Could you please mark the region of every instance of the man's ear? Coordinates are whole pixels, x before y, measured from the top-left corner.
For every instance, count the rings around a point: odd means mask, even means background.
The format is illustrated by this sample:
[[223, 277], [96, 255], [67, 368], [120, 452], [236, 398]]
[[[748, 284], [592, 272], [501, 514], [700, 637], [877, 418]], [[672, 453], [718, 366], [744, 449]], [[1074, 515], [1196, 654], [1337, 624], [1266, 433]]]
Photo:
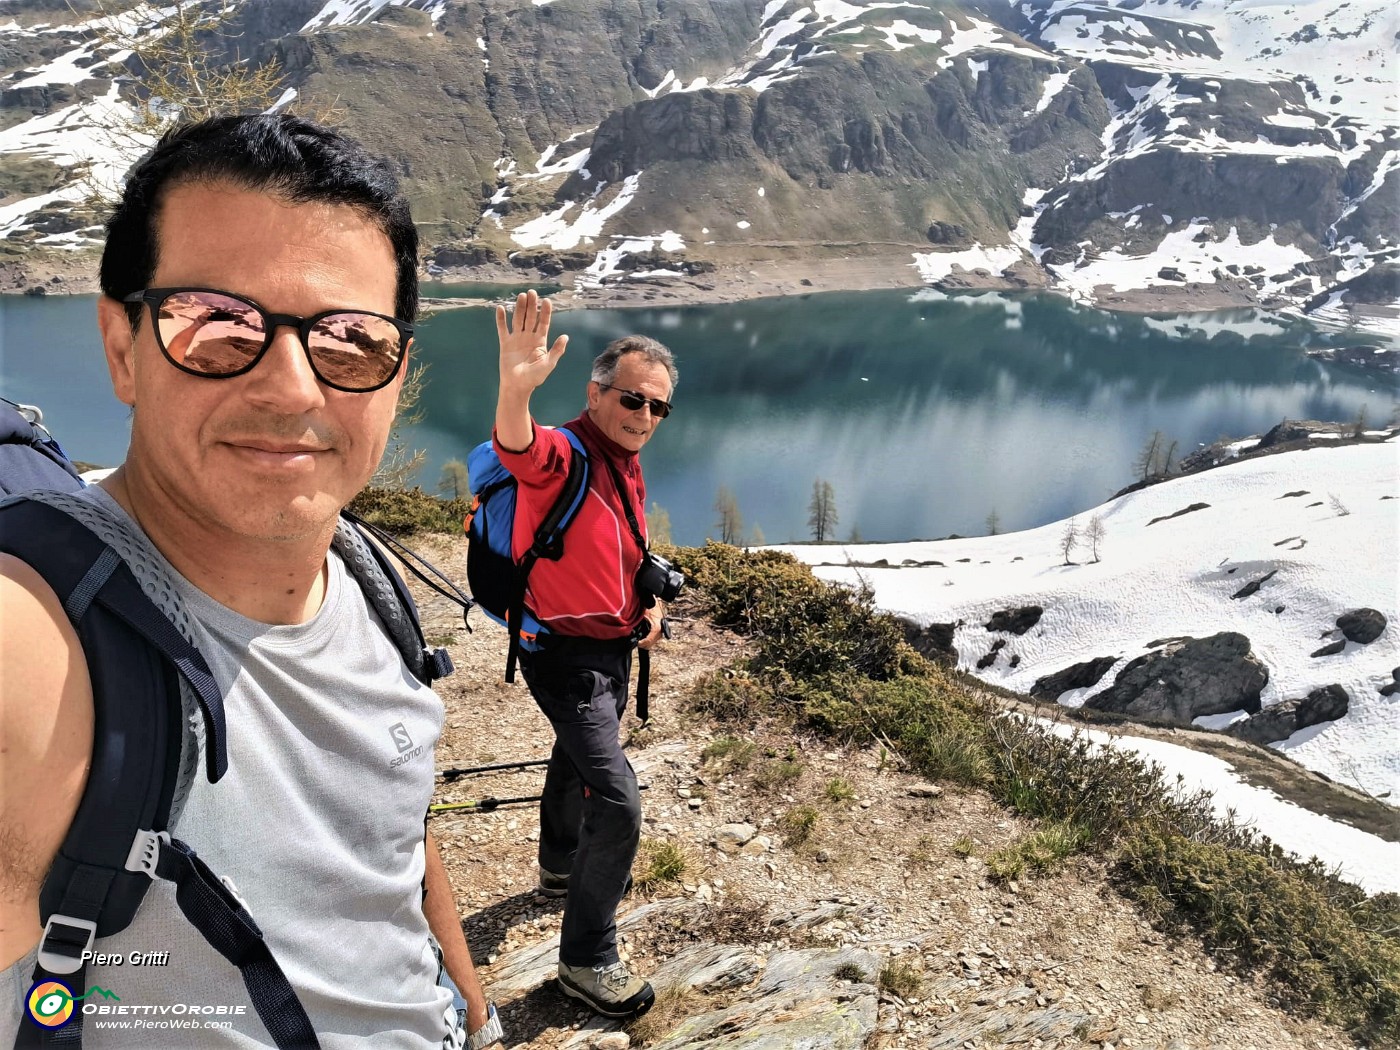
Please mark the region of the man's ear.
[[587, 385], [586, 392], [587, 406], [589, 410], [596, 410], [600, 404], [602, 390], [599, 384], [595, 381], [590, 380]]
[[127, 406], [135, 406], [135, 396], [134, 334], [124, 305], [112, 297], [103, 295], [98, 298], [97, 317], [104, 352], [116, 397]]

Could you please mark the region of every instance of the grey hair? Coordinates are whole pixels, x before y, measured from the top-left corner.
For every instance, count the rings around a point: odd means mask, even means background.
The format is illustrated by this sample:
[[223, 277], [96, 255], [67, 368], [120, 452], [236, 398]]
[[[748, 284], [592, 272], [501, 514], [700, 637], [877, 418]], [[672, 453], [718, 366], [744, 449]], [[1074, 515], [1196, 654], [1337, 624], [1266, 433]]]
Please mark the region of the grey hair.
[[594, 359], [590, 380], [601, 385], [611, 385], [616, 378], [620, 360], [625, 354], [636, 353], [643, 355], [648, 362], [661, 364], [667, 369], [672, 394], [678, 382], [678, 372], [672, 352], [658, 340], [643, 335], [628, 335], [613, 341]]

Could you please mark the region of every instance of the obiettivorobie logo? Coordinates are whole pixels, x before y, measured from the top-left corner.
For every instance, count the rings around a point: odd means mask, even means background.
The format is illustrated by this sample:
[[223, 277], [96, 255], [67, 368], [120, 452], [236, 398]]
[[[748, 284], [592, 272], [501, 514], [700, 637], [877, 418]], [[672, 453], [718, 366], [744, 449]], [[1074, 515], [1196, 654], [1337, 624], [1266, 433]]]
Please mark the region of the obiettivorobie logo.
[[75, 1012], [74, 1004], [93, 996], [100, 996], [110, 1000], [121, 1001], [116, 994], [99, 986], [90, 987], [82, 996], [74, 996], [68, 986], [56, 980], [47, 980], [34, 983], [26, 998], [27, 1014], [34, 1023], [44, 1028], [58, 1028], [70, 1023]]
[[[70, 987], [60, 981], [49, 979], [33, 984], [26, 998], [26, 1013], [34, 1024], [46, 1029], [58, 1029], [71, 1022], [77, 1015], [98, 1017], [97, 1025], [102, 1028], [106, 1018], [117, 1016], [138, 1018], [129, 1022], [124, 1020], [116, 1023], [122, 1027], [157, 1028], [231, 1027], [233, 1023], [229, 1018], [246, 1016], [247, 1004], [221, 1005], [196, 1004], [179, 1002], [171, 1004], [133, 1004], [124, 1001], [112, 991], [96, 986], [91, 987], [84, 995], [74, 996]], [[95, 1001], [99, 999], [111, 1000], [121, 1005]], [[221, 1018], [217, 1021], [207, 1020], [213, 1017]]]

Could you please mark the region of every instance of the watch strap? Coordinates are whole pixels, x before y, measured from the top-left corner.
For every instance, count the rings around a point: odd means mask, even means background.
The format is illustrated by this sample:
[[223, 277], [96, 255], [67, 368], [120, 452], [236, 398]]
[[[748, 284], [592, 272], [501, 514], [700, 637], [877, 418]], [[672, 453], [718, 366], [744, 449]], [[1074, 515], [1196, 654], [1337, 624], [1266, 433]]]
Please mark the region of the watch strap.
[[503, 1031], [495, 1004], [487, 1003], [488, 1018], [486, 1023], [474, 1032], [469, 1034], [467, 1044], [468, 1050], [479, 1050], [503, 1039]]

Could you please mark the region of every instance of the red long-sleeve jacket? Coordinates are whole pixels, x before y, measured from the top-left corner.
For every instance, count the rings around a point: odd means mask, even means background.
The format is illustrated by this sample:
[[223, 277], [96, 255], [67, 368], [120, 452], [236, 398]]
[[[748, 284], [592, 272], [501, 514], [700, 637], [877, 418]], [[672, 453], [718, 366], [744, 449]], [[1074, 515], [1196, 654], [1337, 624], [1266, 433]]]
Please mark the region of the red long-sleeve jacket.
[[[564, 425], [580, 438], [590, 457], [588, 491], [576, 517], [565, 533], [560, 561], [537, 560], [530, 574], [525, 600], [537, 618], [557, 634], [609, 639], [628, 636], [642, 619], [643, 608], [634, 583], [643, 553], [633, 536], [622, 501], [628, 500], [645, 539], [645, 487], [638, 455], [619, 446], [599, 430], [586, 413]], [[571, 447], [566, 437], [555, 429], [534, 424], [532, 445], [521, 453], [505, 449], [493, 433], [493, 443], [500, 460], [518, 483], [511, 552], [518, 558], [529, 549], [538, 526], [556, 498], [567, 475]], [[604, 459], [613, 463], [626, 491], [619, 494]]]

